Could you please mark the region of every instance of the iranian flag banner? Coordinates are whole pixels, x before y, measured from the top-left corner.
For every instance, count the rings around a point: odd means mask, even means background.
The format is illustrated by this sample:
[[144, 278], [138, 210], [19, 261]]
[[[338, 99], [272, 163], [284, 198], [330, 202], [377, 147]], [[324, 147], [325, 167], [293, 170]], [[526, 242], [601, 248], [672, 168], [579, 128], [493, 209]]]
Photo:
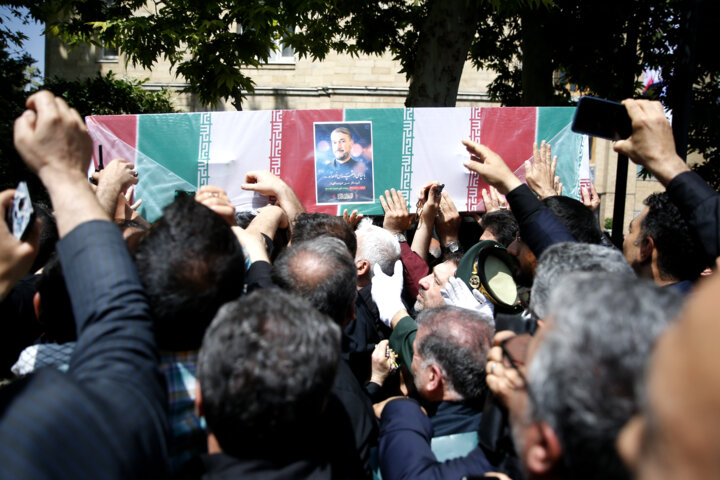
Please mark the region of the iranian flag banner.
[[288, 110], [109, 116], [91, 116], [86, 119], [90, 134], [95, 144], [94, 165], [98, 164], [98, 146], [102, 146], [104, 164], [120, 156], [134, 163], [140, 175], [135, 196], [143, 199], [140, 213], [150, 221], [160, 216], [163, 207], [172, 201], [177, 191], [195, 192], [201, 185], [216, 185], [225, 189], [238, 210], [256, 209], [268, 203], [268, 197], [241, 190], [247, 171], [269, 169], [292, 187], [307, 210], [339, 215], [346, 209], [366, 214], [384, 214], [377, 197], [392, 187], [401, 192], [409, 203], [414, 205], [420, 186], [435, 179], [443, 184], [460, 211], [484, 211], [481, 193], [487, 183], [462, 165], [470, 157], [460, 141], [466, 138], [482, 143], [498, 153], [520, 178], [524, 179], [524, 162], [532, 159], [532, 142], [548, 141], [558, 159], [557, 174], [564, 186], [563, 195], [580, 198], [580, 187], [590, 183], [588, 139], [569, 130], [575, 107], [481, 107], [476, 108], [335, 109], [331, 110]]

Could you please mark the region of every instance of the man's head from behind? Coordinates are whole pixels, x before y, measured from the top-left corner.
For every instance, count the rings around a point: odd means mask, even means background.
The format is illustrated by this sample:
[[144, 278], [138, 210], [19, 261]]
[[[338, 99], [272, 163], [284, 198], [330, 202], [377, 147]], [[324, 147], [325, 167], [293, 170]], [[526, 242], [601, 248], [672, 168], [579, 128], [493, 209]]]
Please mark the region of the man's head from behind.
[[350, 130], [345, 127], [339, 127], [332, 131], [330, 136], [331, 140], [332, 148], [333, 153], [337, 162], [341, 163], [345, 163], [351, 158], [351, 154], [354, 143]]
[[528, 368], [528, 394], [523, 408], [511, 408], [511, 418], [518, 451], [530, 478], [546, 477], [553, 478], [614, 479], [631, 478], [620, 461], [615, 446], [616, 437], [625, 423], [637, 410], [640, 398], [638, 389], [653, 342], [674, 317], [680, 306], [681, 299], [678, 294], [626, 275], [602, 273], [573, 273], [561, 280], [552, 292], [548, 306], [548, 322], [531, 344]]
[[354, 258], [357, 252], [357, 240], [355, 234], [350, 226], [340, 217], [330, 215], [321, 213], [303, 213], [297, 216], [293, 224], [292, 233], [292, 242], [297, 243], [311, 240], [324, 235], [337, 238], [343, 241]]
[[200, 390], [199, 401], [201, 414], [206, 418], [209, 430], [216, 438], [223, 452], [233, 456], [270, 458], [291, 454], [317, 422], [333, 382], [339, 360], [340, 330], [328, 317], [318, 312], [309, 302], [290, 293], [275, 291], [270, 295], [266, 292], [256, 292], [222, 307], [205, 334], [197, 366]]
[[[631, 222], [623, 243], [623, 252], [627, 260], [639, 275], [647, 278], [672, 282], [696, 279], [704, 268], [700, 251], [677, 207], [671, 202], [667, 193], [657, 193], [649, 196], [645, 201], [646, 208]], [[652, 270], [657, 270], [654, 278]]]
[[344, 325], [352, 316], [357, 292], [357, 271], [352, 258], [344, 243], [337, 238], [322, 236], [310, 241], [295, 243], [280, 256], [272, 267], [271, 275], [275, 284], [308, 300], [320, 311], [328, 315], [339, 325]]
[[580, 272], [602, 272], [615, 273], [629, 277], [634, 278], [635, 274], [624, 258], [621, 252], [614, 248], [601, 245], [568, 242], [553, 245], [544, 251], [539, 260], [531, 293], [530, 310], [542, 320], [547, 314], [547, 307], [550, 295], [555, 285], [566, 276], [571, 273]]
[[507, 248], [513, 241], [516, 238], [519, 227], [517, 221], [511, 211], [503, 209], [486, 213], [481, 220], [481, 225], [483, 232], [479, 240], [494, 240], [501, 244]]
[[[602, 233], [598, 222], [593, 213], [580, 202], [572, 198], [561, 196], [552, 196], [542, 200], [543, 204], [549, 209], [568, 230], [578, 242], [594, 244], [599, 244], [602, 240]], [[527, 286], [532, 286], [537, 264], [536, 256], [522, 238], [518, 237], [508, 247], [508, 252], [517, 257], [520, 265], [517, 277], [518, 283]]]
[[358, 271], [359, 288], [370, 283], [372, 276], [374, 265], [379, 265], [385, 274], [392, 276], [395, 262], [400, 258], [400, 245], [396, 238], [388, 231], [382, 228], [373, 225], [371, 219], [363, 219], [356, 230], [357, 244], [357, 253], [355, 256], [355, 261]]
[[485, 367], [494, 331], [491, 320], [477, 312], [452, 306], [444, 306], [423, 311], [417, 318], [418, 328], [414, 344], [412, 367], [415, 384], [420, 394], [428, 401], [464, 400], [477, 403], [482, 396], [485, 386]]
[[163, 210], [163, 216], [155, 222], [135, 251], [135, 258], [141, 280], [149, 297], [155, 324], [156, 337], [160, 348], [174, 351], [198, 349], [205, 330], [222, 304], [238, 297], [243, 291], [245, 265], [241, 246], [229, 226], [219, 215], [189, 197], [180, 196]]

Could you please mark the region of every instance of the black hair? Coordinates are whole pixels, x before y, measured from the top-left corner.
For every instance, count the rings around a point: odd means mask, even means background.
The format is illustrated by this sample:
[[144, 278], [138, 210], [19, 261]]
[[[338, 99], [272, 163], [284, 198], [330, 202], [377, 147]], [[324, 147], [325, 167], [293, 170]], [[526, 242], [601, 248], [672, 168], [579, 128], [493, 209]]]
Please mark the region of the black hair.
[[481, 220], [481, 226], [483, 230], [490, 230], [497, 240], [500, 243], [507, 248], [516, 238], [519, 228], [518, 222], [510, 210], [504, 209], [486, 213]]
[[545, 205], [566, 227], [578, 242], [596, 244], [602, 243], [602, 231], [595, 214], [591, 211], [581, 202], [572, 198], [563, 196], [552, 196], [541, 200]]
[[650, 208], [640, 226], [644, 235], [652, 237], [658, 253], [658, 265], [661, 275], [667, 279], [668, 276], [678, 280], [696, 280], [705, 267], [700, 248], [697, 244], [679, 210], [671, 201], [666, 192], [651, 194], [643, 203]]
[[230, 227], [219, 215], [190, 197], [178, 196], [171, 204], [164, 208], [162, 217], [156, 221], [136, 248], [135, 257], [140, 277], [148, 295], [155, 324], [156, 339], [160, 348], [173, 351], [192, 350], [199, 348], [205, 330], [221, 305], [236, 298], [243, 292], [245, 267], [242, 249]]
[[39, 270], [48, 262], [55, 251], [55, 246], [59, 238], [59, 233], [57, 227], [56, 220], [54, 215], [49, 207], [41, 203], [33, 202], [33, 208], [37, 218], [41, 223], [38, 247], [38, 253], [29, 272], [35, 272]]
[[317, 425], [336, 373], [340, 356], [340, 329], [326, 316], [318, 312], [307, 300], [283, 291], [275, 291], [269, 296], [266, 291], [256, 291], [221, 308], [205, 335], [199, 357], [197, 369], [202, 396], [204, 414], [209, 428], [225, 453], [235, 456], [269, 458], [291, 455], [300, 448]]
[[321, 213], [302, 213], [296, 217], [292, 230], [292, 243], [301, 242], [313, 239], [323, 235], [326, 235], [337, 238], [343, 241], [354, 259], [357, 252], [357, 242], [355, 234], [351, 227], [340, 217], [330, 215]]

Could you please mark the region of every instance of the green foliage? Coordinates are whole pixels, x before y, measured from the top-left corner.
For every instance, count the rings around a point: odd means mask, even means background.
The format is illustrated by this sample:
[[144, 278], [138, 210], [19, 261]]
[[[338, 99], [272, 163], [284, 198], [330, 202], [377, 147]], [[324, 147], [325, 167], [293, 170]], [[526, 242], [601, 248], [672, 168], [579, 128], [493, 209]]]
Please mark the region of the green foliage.
[[6, 49], [0, 48], [0, 80], [4, 87], [4, 93], [0, 100], [0, 189], [14, 188], [20, 180], [26, 180], [29, 184], [33, 199], [46, 199], [44, 190], [38, 179], [27, 169], [15, 150], [12, 142], [14, 120], [23, 112], [26, 98], [32, 93], [43, 87], [62, 97], [83, 116], [93, 115], [156, 113], [167, 113], [175, 112], [167, 91], [151, 92], [143, 90], [139, 81], [128, 81], [116, 78], [112, 73], [83, 80], [68, 81], [55, 78], [47, 80], [43, 86], [26, 91], [26, 87], [33, 86], [34, 80], [30, 66], [35, 61], [27, 55], [17, 58], [10, 56]]
[[612, 230], [612, 226], [613, 220], [612, 218], [605, 218], [604, 223], [604, 229], [607, 230]]
[[0, 37], [0, 82], [3, 86], [3, 93], [0, 97], [0, 190], [15, 187], [20, 180], [30, 181], [31, 190], [38, 191], [39, 183], [33, 176], [18, 157], [13, 144], [13, 128], [15, 119], [24, 111], [25, 100], [27, 96], [26, 88], [34, 78], [34, 71], [30, 68], [35, 61], [28, 55], [14, 56], [10, 54], [8, 40]]
[[110, 72], [104, 76], [98, 74], [94, 77], [83, 80], [69, 81], [55, 77], [46, 80], [42, 88], [50, 91], [63, 98], [84, 117], [90, 115], [140, 114], [148, 113], [171, 113], [175, 111], [170, 100], [169, 92], [165, 90], [157, 91], [147, 91], [142, 88], [142, 81], [134, 80], [126, 80], [117, 78]]

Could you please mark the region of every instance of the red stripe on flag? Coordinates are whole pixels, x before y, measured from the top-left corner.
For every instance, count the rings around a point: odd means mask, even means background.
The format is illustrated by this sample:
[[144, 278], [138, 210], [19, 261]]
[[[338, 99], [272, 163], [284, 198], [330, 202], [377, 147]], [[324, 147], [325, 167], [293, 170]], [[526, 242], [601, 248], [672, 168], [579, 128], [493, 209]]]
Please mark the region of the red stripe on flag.
[[316, 206], [316, 197], [315, 168], [314, 122], [343, 122], [343, 110], [337, 109], [335, 110], [305, 110], [285, 111], [282, 118], [283, 125], [282, 132], [282, 146], [280, 172], [281, 177], [295, 192], [303, 205], [308, 212], [326, 213], [333, 215], [337, 215], [337, 206], [331, 205]]
[[506, 107], [502, 108], [483, 108], [481, 114], [481, 143], [500, 155], [512, 171], [517, 170], [524, 162], [532, 157], [532, 146], [535, 139], [536, 119], [537, 109], [533, 107]]
[[103, 163], [106, 165], [115, 158], [123, 158], [134, 163], [136, 162], [137, 138], [137, 115], [116, 115], [114, 116], [90, 116], [86, 118], [88, 129], [94, 143], [93, 156], [93, 161], [96, 169], [98, 165], [98, 145], [102, 145], [103, 149]]

